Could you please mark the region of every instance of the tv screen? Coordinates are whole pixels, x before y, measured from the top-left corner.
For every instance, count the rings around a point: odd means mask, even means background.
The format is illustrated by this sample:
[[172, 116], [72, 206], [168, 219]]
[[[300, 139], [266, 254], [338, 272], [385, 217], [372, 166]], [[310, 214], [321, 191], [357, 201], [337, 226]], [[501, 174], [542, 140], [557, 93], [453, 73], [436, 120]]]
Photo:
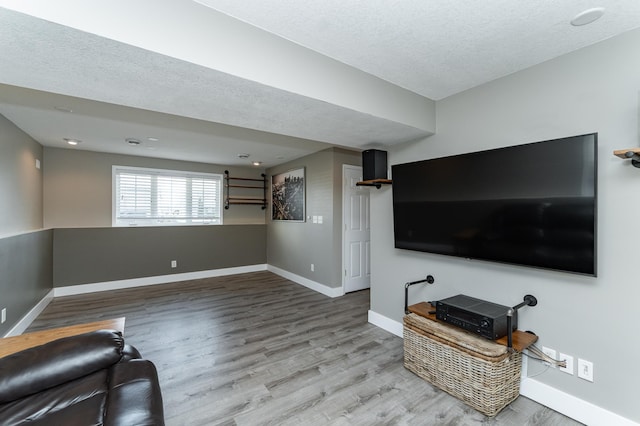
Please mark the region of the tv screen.
[[453, 256], [544, 268], [596, 276], [597, 133], [583, 135], [396, 165], [392, 166], [394, 231], [395, 247]]

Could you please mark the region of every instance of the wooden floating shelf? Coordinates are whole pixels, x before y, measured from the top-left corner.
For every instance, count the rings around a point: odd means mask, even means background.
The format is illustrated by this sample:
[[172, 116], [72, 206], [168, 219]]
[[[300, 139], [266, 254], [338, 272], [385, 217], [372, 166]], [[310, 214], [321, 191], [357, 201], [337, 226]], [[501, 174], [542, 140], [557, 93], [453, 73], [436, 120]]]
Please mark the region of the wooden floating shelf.
[[388, 185], [392, 184], [392, 180], [386, 179], [372, 179], [374, 180], [369, 180], [361, 181], [356, 183], [356, 186], [375, 186], [378, 190], [384, 183], [384, 185]]
[[263, 206], [264, 204], [264, 202], [260, 201], [229, 201], [229, 205], [258, 205]]
[[263, 189], [263, 187], [262, 186], [258, 186], [240, 185], [231, 185], [231, 184], [226, 187], [231, 188], [238, 188], [257, 189]]
[[230, 205], [233, 204], [245, 204], [258, 205], [262, 205], [266, 204], [266, 200], [262, 199], [254, 198], [256, 199], [248, 198], [230, 198], [228, 202]]
[[630, 159], [633, 166], [640, 169], [640, 148], [630, 148], [626, 149], [616, 150], [612, 153], [616, 156], [623, 159]]
[[[633, 154], [640, 155], [640, 148], [628, 148], [630, 149], [626, 149], [616, 150], [612, 153], [616, 156], [623, 159], [632, 158]], [[627, 156], [630, 151], [632, 155]]]
[[231, 181], [232, 180], [250, 181], [257, 182], [263, 182], [264, 180], [265, 179], [250, 178], [232, 177], [228, 176], [228, 172], [226, 170], [225, 173]]

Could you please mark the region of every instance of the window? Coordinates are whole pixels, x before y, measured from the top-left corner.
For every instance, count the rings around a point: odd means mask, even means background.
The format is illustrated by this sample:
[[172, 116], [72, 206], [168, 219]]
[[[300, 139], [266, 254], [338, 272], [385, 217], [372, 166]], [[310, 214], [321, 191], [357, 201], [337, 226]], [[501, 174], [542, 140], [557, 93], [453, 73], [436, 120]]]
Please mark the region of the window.
[[222, 175], [179, 171], [113, 166], [113, 226], [146, 226], [212, 224], [222, 224], [221, 200], [222, 196]]

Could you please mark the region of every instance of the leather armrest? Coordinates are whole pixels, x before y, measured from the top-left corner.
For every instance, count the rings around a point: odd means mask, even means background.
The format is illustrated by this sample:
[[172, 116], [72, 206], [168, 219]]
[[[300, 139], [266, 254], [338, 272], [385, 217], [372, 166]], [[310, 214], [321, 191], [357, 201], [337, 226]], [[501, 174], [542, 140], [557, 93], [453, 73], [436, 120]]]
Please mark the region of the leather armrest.
[[133, 346], [128, 344], [124, 344], [123, 352], [121, 362], [124, 362], [129, 361], [135, 359], [141, 359], [142, 357], [141, 353]]
[[110, 370], [109, 386], [104, 423], [105, 426], [127, 426], [131, 425], [142, 426], [164, 426], [164, 416], [162, 396], [156, 369], [153, 363], [147, 360], [135, 359], [128, 362], [119, 363], [112, 366]]
[[124, 343], [122, 336], [119, 332], [107, 330], [100, 330], [92, 332], [60, 339], [10, 355], [0, 359], [0, 403], [12, 401], [41, 391], [92, 373], [101, 369], [106, 368], [121, 360]]

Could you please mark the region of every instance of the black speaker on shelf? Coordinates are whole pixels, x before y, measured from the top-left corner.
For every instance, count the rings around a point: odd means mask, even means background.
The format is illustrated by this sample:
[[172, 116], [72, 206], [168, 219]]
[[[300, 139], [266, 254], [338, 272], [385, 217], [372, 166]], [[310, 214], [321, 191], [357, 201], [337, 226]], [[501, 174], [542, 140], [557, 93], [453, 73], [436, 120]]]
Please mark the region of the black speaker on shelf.
[[362, 151], [363, 181], [378, 179], [387, 179], [387, 151], [372, 149]]

